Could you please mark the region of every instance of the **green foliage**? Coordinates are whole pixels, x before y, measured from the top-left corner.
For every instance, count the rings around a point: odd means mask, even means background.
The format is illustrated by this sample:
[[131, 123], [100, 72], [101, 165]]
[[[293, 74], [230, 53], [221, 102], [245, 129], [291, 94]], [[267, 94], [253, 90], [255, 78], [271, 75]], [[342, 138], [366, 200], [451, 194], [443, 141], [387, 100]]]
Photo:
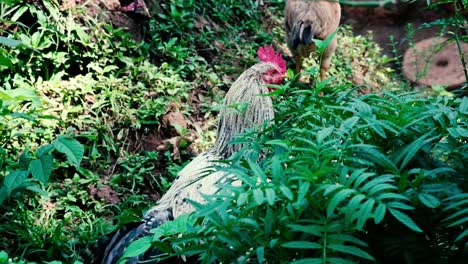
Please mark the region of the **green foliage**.
[[[155, 233], [163, 232], [164, 236], [153, 236], [153, 242], [163, 253], [162, 258], [171, 255], [198, 255], [203, 264], [217, 260], [224, 262], [256, 262], [333, 263], [350, 263], [389, 260], [403, 264], [405, 256], [420, 261], [461, 260], [467, 239], [466, 196], [466, 171], [467, 135], [453, 130], [464, 131], [467, 127], [466, 98], [422, 98], [418, 94], [401, 92], [387, 92], [358, 96], [353, 90], [334, 87], [335, 93], [315, 97], [318, 86], [303, 89], [291, 80], [276, 92], [276, 120], [264, 133], [251, 132], [238, 140], [247, 144], [244, 150], [232, 157], [229, 168], [218, 168], [226, 171], [227, 181], [240, 181], [240, 184], [224, 185], [217, 194], [207, 197], [208, 204], [194, 204], [197, 210], [192, 221], [186, 221], [184, 231], [165, 232], [163, 227], [156, 229]], [[406, 238], [406, 244], [398, 242]]]
[[[61, 1], [12, 1], [0, 1], [0, 84], [0, 237], [0, 262], [25, 263], [29, 260], [48, 263], [88, 263], [97, 261], [93, 244], [123, 224], [139, 221], [141, 215], [167, 188], [188, 157], [187, 139], [173, 141], [181, 150], [181, 160], [169, 150], [160, 150], [149, 144], [174, 136], [163, 129], [161, 119], [166, 113], [176, 110], [189, 117], [189, 129], [178, 129], [181, 139], [195, 130], [198, 136], [191, 149], [204, 149], [214, 141], [215, 117], [224, 92], [238, 75], [255, 62], [257, 47], [267, 43], [280, 43], [284, 36], [281, 15], [285, 1], [275, 0], [262, 7], [252, 0], [190, 1], [157, 1], [156, 11], [145, 28], [142, 42], [137, 42], [124, 30], [114, 28], [86, 14], [86, 1], [70, 8]], [[468, 102], [451, 98], [427, 99], [411, 94], [358, 95], [346, 89], [352, 81], [371, 91], [398, 88], [386, 63], [392, 60], [379, 55], [380, 48], [367, 37], [353, 36], [350, 28], [344, 26], [338, 33], [341, 47], [333, 58], [332, 79], [314, 84], [314, 90], [291, 81], [274, 92], [278, 118], [265, 134], [250, 133], [241, 138], [252, 151], [241, 152], [225, 170], [244, 183], [226, 188], [200, 209], [198, 215], [181, 217], [160, 227], [151, 239], [143, 239], [127, 252], [127, 257], [137, 254], [153, 244], [163, 249], [162, 259], [171, 254], [199, 255], [203, 261], [248, 262], [293, 261], [297, 263], [365, 261], [380, 260], [382, 255], [400, 256], [406, 247], [418, 252], [429, 249], [442, 256], [454, 256], [466, 241], [466, 185], [462, 176], [466, 174], [466, 118]], [[459, 19], [438, 21], [459, 27]], [[393, 234], [402, 235], [407, 241], [396, 243]], [[317, 97], [319, 92], [337, 91], [332, 95]], [[359, 75], [361, 66], [367, 68], [365, 77]], [[427, 242], [420, 233], [420, 229], [431, 238]], [[317, 73], [311, 61], [310, 75]]]

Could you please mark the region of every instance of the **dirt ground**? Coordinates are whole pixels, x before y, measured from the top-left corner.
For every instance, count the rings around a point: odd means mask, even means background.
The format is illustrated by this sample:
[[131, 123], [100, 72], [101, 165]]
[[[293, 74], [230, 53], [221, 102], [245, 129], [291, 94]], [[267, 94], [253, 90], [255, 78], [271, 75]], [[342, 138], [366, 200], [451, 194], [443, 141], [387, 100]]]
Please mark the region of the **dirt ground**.
[[[341, 23], [353, 26], [355, 34], [365, 35], [369, 31], [373, 31], [374, 40], [383, 48], [383, 52], [388, 56], [394, 56], [390, 39], [390, 36], [393, 36], [400, 56], [408, 47], [407, 23], [413, 24], [414, 28], [418, 28], [425, 23], [434, 21], [443, 17], [446, 15], [444, 10], [440, 11], [424, 10], [424, 3], [418, 3], [399, 7], [393, 6], [384, 8], [380, 7], [376, 8], [356, 7], [342, 6], [342, 19]], [[412, 38], [416, 42], [431, 37], [437, 36], [441, 29], [437, 27], [429, 27], [418, 31]]]

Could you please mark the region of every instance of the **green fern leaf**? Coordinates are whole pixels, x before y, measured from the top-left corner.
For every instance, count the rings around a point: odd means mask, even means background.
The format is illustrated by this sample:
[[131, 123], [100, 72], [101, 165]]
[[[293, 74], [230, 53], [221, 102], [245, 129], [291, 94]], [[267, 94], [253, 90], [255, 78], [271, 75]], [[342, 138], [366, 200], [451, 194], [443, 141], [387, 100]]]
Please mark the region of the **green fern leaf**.
[[318, 243], [314, 242], [304, 241], [290, 241], [292, 242], [288, 242], [284, 243], [281, 245], [282, 247], [300, 249], [321, 249], [322, 247], [322, 245]]
[[399, 221], [405, 225], [412, 230], [418, 232], [423, 232], [410, 217], [403, 213], [399, 211], [394, 209], [388, 208], [388, 209], [393, 216]]
[[347, 254], [353, 255], [361, 258], [373, 261], [374, 259], [373, 257], [363, 250], [357, 247], [353, 246], [338, 244], [331, 244], [333, 245], [328, 245], [328, 247], [327, 248], [340, 252]]
[[440, 201], [435, 197], [432, 195], [423, 193], [418, 195], [419, 200], [426, 206], [430, 208], [436, 208], [440, 205]]
[[386, 206], [383, 204], [379, 204], [376, 208], [374, 212], [374, 222], [375, 224], [379, 224], [384, 218], [386, 211]]
[[360, 231], [361, 230], [367, 220], [373, 216], [372, 213], [372, 212], [375, 202], [372, 198], [371, 200], [366, 201], [362, 206], [358, 213], [357, 219], [358, 219], [357, 223], [357, 227]]
[[349, 196], [350, 195], [356, 192], [355, 190], [351, 189], [344, 189], [337, 192], [330, 201], [327, 208], [327, 214], [328, 216], [332, 216], [334, 211], [338, 204], [348, 198]]

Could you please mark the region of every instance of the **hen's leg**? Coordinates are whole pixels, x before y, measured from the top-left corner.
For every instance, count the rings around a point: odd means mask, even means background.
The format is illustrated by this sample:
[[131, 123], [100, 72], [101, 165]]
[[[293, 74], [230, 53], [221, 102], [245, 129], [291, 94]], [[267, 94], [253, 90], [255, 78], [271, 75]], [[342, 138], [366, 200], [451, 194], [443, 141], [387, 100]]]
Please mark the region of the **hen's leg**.
[[331, 65], [331, 60], [332, 56], [336, 49], [337, 45], [337, 38], [335, 37], [329, 44], [325, 50], [323, 55], [320, 67], [320, 77], [322, 81], [326, 79], [326, 74], [329, 69]]
[[300, 73], [300, 72], [302, 68], [302, 59], [300, 55], [296, 54], [294, 54], [295, 66], [296, 73]]

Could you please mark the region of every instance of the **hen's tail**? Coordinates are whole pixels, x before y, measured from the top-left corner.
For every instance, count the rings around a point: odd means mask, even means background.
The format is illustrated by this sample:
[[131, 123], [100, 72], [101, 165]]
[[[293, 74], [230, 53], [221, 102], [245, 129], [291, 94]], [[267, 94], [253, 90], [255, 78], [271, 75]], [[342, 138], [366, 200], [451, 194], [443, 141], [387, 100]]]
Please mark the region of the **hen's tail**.
[[314, 33], [313, 31], [312, 24], [309, 22], [301, 20], [298, 20], [297, 22], [293, 24], [293, 26], [291, 30], [291, 46], [294, 50], [295, 49], [299, 46], [298, 45], [302, 44], [307, 46], [311, 44], [314, 37]]
[[[164, 211], [155, 211], [150, 213], [143, 218], [141, 223], [137, 226], [129, 230], [124, 227], [118, 230], [114, 235], [105, 250], [103, 259], [102, 260], [102, 264], [113, 264], [117, 263], [122, 256], [125, 250], [132, 242], [149, 234], [149, 231], [159, 226], [163, 223], [167, 221], [172, 220], [172, 214], [170, 210]], [[128, 264], [138, 263], [138, 261], [146, 259], [151, 256], [157, 252], [146, 252], [148, 253], [126, 260]]]

